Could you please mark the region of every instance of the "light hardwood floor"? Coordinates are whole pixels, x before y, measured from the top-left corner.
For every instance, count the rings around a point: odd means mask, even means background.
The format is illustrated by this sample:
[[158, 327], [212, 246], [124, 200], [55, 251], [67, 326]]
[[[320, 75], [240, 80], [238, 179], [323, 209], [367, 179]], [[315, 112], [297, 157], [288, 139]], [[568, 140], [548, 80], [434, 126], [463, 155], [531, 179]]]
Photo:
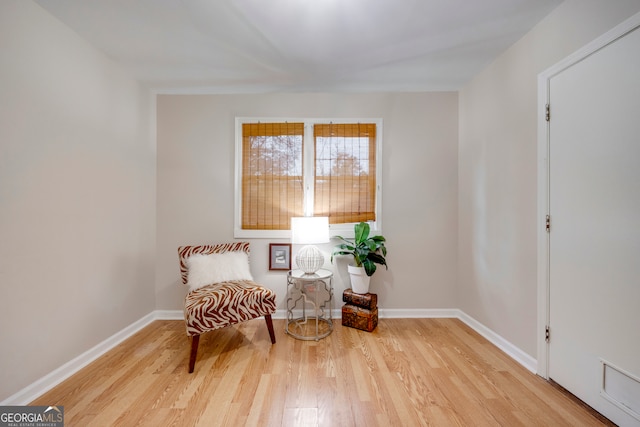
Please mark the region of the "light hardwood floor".
[[523, 368], [457, 319], [381, 319], [377, 329], [371, 333], [341, 326], [338, 318], [333, 334], [319, 342], [295, 340], [284, 333], [284, 320], [274, 320], [277, 344], [271, 345], [264, 320], [258, 319], [203, 335], [194, 374], [187, 374], [189, 346], [182, 321], [156, 321], [31, 404], [38, 405], [64, 405], [66, 426], [216, 426], [482, 426], [592, 426], [611, 425], [563, 391]]

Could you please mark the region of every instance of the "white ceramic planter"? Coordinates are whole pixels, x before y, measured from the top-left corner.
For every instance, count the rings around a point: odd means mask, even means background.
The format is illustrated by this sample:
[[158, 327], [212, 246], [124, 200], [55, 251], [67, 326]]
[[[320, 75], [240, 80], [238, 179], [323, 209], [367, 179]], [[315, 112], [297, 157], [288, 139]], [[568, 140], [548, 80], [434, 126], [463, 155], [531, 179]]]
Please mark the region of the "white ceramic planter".
[[350, 275], [352, 290], [355, 293], [361, 294], [365, 294], [369, 292], [370, 275], [368, 277], [363, 267], [356, 267], [348, 264], [348, 271]]

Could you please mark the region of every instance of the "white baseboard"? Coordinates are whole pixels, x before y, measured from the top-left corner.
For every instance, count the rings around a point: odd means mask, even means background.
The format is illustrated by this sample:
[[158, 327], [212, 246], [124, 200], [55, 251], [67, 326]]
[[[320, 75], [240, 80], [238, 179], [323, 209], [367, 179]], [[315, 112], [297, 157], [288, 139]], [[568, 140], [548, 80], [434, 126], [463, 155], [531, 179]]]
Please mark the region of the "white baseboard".
[[[455, 318], [459, 317], [459, 310], [455, 309], [379, 309], [379, 318]], [[286, 310], [279, 308], [273, 316], [274, 319], [287, 319]], [[332, 319], [341, 319], [342, 315], [342, 309], [332, 309]]]
[[379, 309], [379, 317], [382, 318], [457, 318], [459, 310], [455, 309]]
[[478, 333], [485, 338], [527, 369], [533, 373], [537, 373], [537, 360], [526, 353], [493, 331], [470, 316], [458, 309], [458, 318]]
[[[148, 325], [155, 320], [182, 320], [184, 316], [182, 310], [157, 310], [152, 312], [70, 361], [33, 383], [1, 402], [0, 406], [21, 406], [26, 405], [74, 374]], [[458, 318], [531, 372], [537, 373], [537, 361], [490, 329], [458, 309], [379, 309], [379, 318]], [[279, 319], [286, 319], [286, 310], [277, 310], [272, 318]], [[341, 309], [333, 309], [332, 314], [333, 319], [341, 319]]]
[[152, 312], [118, 332], [77, 357], [68, 362], [1, 402], [0, 406], [23, 406], [28, 404], [80, 370], [128, 338], [148, 325], [156, 319], [155, 312]]
[[155, 313], [155, 320], [184, 320], [184, 314], [183, 310], [157, 310], [153, 313]]

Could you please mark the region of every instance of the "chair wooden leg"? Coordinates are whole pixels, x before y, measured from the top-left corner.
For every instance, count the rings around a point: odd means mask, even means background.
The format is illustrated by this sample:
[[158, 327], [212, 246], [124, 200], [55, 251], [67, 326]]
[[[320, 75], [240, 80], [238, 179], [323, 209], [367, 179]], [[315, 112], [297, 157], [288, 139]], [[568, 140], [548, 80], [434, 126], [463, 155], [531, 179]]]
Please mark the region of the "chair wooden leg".
[[192, 338], [191, 349], [189, 363], [189, 373], [193, 373], [194, 370], [198, 347], [199, 343], [200, 335], [193, 335]]
[[265, 319], [269, 333], [272, 344], [276, 343], [275, 335], [271, 315], [264, 315]]

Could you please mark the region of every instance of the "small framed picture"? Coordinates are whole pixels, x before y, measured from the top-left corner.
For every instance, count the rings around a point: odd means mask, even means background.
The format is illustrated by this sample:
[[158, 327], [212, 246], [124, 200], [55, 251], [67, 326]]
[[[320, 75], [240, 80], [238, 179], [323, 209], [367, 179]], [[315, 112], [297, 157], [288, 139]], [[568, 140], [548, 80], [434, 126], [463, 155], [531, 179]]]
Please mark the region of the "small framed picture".
[[285, 243], [269, 243], [269, 270], [291, 270], [291, 251], [292, 245]]

